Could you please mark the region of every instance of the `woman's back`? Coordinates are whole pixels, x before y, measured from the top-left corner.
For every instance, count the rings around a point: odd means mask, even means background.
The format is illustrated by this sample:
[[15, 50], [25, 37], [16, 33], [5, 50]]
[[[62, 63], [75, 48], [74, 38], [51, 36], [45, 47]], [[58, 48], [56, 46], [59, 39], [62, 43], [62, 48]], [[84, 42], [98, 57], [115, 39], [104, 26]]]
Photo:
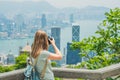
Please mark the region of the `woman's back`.
[[[55, 43], [55, 42], [54, 38], [49, 39], [49, 38], [46, 33], [47, 32], [41, 31], [43, 30], [38, 30], [35, 34], [34, 42], [33, 42], [31, 55], [33, 58], [37, 58], [38, 60], [37, 59], [36, 69], [40, 74], [44, 68], [46, 61], [47, 59], [48, 61], [46, 68], [45, 75], [44, 76], [44, 80], [54, 80], [54, 76], [51, 68], [51, 61], [49, 60], [58, 60], [62, 59], [62, 55], [60, 51], [57, 47]], [[48, 52], [48, 49], [49, 45], [52, 45], [54, 49], [54, 53], [50, 52]]]
[[38, 55], [38, 60], [36, 66], [36, 70], [40, 73], [41, 73], [45, 66], [46, 60], [48, 60], [47, 63], [46, 70], [45, 71], [44, 80], [54, 80], [54, 76], [52, 70], [51, 64], [51, 60], [48, 59], [48, 58], [50, 54], [48, 51], [44, 50], [42, 51], [41, 52], [39, 56]]

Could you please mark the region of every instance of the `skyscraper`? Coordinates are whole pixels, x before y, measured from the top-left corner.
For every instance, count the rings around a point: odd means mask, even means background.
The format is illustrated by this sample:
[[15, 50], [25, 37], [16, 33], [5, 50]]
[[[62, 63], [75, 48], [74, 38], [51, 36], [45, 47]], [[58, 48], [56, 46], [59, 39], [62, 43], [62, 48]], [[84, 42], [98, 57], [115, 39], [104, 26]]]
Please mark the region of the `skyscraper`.
[[[72, 50], [70, 47], [70, 45], [73, 43], [67, 43], [67, 53], [66, 60], [66, 64], [76, 64], [80, 62], [81, 62], [81, 56], [79, 55], [80, 51], [81, 50]], [[72, 41], [80, 41], [80, 26], [77, 24], [72, 24]]]
[[71, 43], [67, 43], [67, 53], [66, 60], [66, 64], [76, 64], [80, 62], [81, 62], [81, 58], [79, 54], [80, 50], [72, 50], [70, 47]]
[[47, 26], [46, 15], [44, 14], [42, 14], [41, 23], [41, 27], [44, 28]]
[[[54, 39], [57, 47], [58, 47], [59, 51], [61, 48], [60, 49], [61, 45], [60, 43], [61, 39], [61, 28], [59, 27], [55, 27], [51, 28], [51, 35]], [[57, 65], [57, 66], [61, 66], [62, 61], [61, 63], [61, 61], [56, 61]], [[50, 47], [49, 50], [53, 52], [54, 51], [52, 47]]]
[[80, 28], [79, 24], [72, 24], [72, 41], [80, 41]]
[[7, 57], [7, 64], [15, 64], [15, 58], [13, 54], [8, 54]]
[[18, 33], [22, 33], [23, 29], [25, 29], [26, 26], [24, 24], [24, 16], [21, 14], [19, 14], [15, 16], [14, 19], [14, 24], [15, 24], [17, 25], [12, 27], [15, 27], [16, 30], [14, 30]]
[[51, 35], [54, 39], [56, 43], [56, 45], [58, 48], [59, 50], [61, 46], [60, 47], [60, 42], [61, 36], [60, 38], [61, 32], [61, 28], [59, 27], [54, 27], [52, 28], [51, 29]]
[[69, 18], [71, 24], [75, 21], [73, 19], [74, 17], [72, 13], [70, 16], [70, 20]]

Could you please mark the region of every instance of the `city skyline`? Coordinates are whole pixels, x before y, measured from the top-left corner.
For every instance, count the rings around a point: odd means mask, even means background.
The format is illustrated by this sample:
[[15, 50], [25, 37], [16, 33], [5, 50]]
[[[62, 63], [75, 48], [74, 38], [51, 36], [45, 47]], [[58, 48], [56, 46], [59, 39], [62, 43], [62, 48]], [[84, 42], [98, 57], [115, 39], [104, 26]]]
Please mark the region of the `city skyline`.
[[101, 6], [111, 8], [120, 7], [119, 3], [120, 5], [120, 1], [118, 0], [98, 0], [100, 1], [96, 0], [0, 0], [0, 1], [4, 1], [9, 2], [7, 1], [19, 2], [23, 2], [30, 1], [35, 2], [46, 1], [50, 3], [52, 5], [58, 8], [71, 7], [82, 8], [88, 6]]
[[[1, 19], [0, 25], [1, 39], [13, 39], [26, 38], [30, 37], [30, 38], [34, 36], [35, 31], [41, 28], [41, 23], [43, 23], [39, 20], [41, 20], [42, 13], [46, 13], [47, 25], [46, 28], [54, 26], [58, 26], [62, 28], [64, 28], [65, 31], [61, 30], [63, 31], [63, 37], [67, 36], [66, 37], [67, 39], [63, 38], [64, 39], [63, 45], [66, 45], [67, 42], [71, 42], [71, 36], [72, 31], [70, 31], [69, 27], [71, 28], [70, 24], [73, 23], [74, 22], [79, 24], [80, 26], [81, 31], [80, 32], [80, 40], [82, 40], [82, 39], [96, 34], [94, 33], [97, 29], [97, 25], [104, 19], [104, 13], [108, 11], [109, 9], [110, 8], [100, 7], [89, 7], [81, 9], [69, 8], [61, 9], [57, 9], [53, 6], [52, 6], [55, 2], [55, 0], [22, 0], [20, 1], [24, 3], [17, 4], [16, 2], [10, 3], [8, 2], [11, 1], [15, 1], [19, 2], [19, 0], [5, 0], [7, 2], [2, 2], [6, 4], [2, 4], [1, 2], [1, 8], [0, 6], [1, 14], [0, 12], [2, 18]], [[83, 0], [73, 0], [75, 1], [69, 0], [70, 1], [66, 4], [70, 6], [73, 6], [68, 4], [72, 2], [74, 3], [71, 3], [77, 6], [76, 1], [80, 2]], [[56, 5], [60, 2], [64, 4], [63, 0], [58, 0], [58, 2], [56, 1], [57, 4]], [[29, 3], [28, 3], [24, 1], [34, 1]], [[33, 3], [33, 2], [42, 1], [44, 2]], [[18, 44], [19, 46], [23, 46], [23, 44]], [[8, 49], [7, 51], [9, 52], [9, 50], [10, 50], [14, 51], [12, 49]], [[6, 51], [6, 50], [5, 50], [1, 48], [0, 50], [4, 50], [3, 52]], [[72, 15], [71, 18], [70, 20], [70, 15]], [[68, 34], [70, 37], [68, 38]], [[0, 46], [0, 47], [4, 47], [2, 46], [4, 45]], [[87, 2], [86, 5], [88, 5]], [[4, 43], [2, 42], [1, 42], [2, 44]], [[0, 0], [1, 1], [4, 1], [2, 0]], [[64, 0], [67, 1], [68, 1], [68, 0]], [[88, 0], [84, 0], [86, 1]], [[52, 5], [50, 5], [51, 3]], [[70, 21], [71, 23], [69, 23]], [[31, 18], [28, 18], [29, 17]]]

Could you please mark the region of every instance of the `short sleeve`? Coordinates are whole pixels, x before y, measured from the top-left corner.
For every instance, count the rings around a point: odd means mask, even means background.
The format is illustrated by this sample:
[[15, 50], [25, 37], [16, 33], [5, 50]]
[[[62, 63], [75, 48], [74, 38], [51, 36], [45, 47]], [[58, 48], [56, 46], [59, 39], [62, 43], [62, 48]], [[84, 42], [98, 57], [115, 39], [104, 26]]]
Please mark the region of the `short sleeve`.
[[45, 59], [49, 57], [50, 53], [51, 52], [46, 51], [42, 51], [40, 55], [40, 57]]

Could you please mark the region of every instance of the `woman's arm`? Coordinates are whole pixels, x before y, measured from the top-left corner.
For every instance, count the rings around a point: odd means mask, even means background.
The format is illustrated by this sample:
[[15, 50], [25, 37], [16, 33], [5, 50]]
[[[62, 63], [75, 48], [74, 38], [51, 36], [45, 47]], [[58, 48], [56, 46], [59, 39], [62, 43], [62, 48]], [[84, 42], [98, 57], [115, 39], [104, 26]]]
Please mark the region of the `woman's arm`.
[[58, 60], [62, 59], [62, 55], [60, 51], [57, 47], [55, 43], [55, 40], [53, 39], [51, 40], [50, 41], [51, 45], [53, 46], [54, 50], [55, 53], [50, 53], [49, 57], [48, 58], [52, 60]]

